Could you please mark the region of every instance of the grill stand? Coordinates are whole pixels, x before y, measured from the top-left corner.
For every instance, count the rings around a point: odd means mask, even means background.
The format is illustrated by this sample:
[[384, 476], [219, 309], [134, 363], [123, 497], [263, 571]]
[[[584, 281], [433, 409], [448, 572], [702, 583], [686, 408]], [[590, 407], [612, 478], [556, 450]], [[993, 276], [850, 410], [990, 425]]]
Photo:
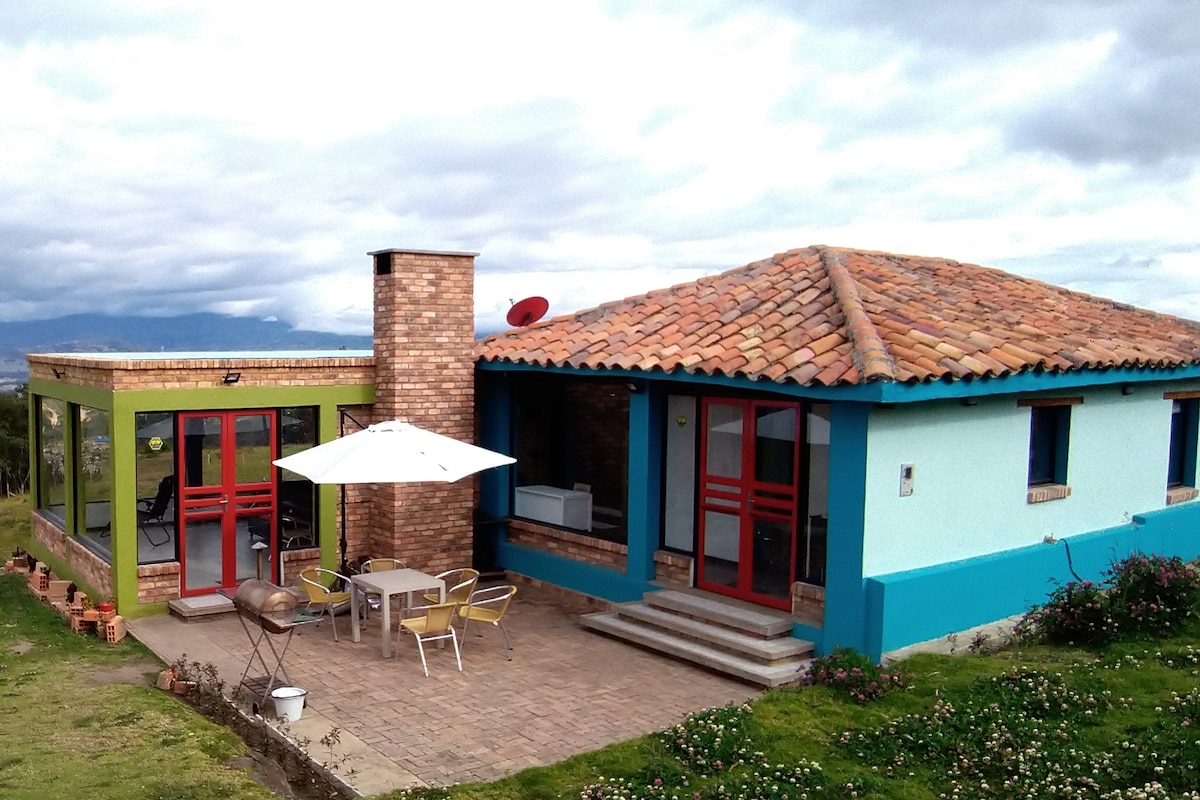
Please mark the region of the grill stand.
[[[283, 661], [296, 628], [321, 621], [319, 617], [298, 611], [291, 623], [280, 623], [259, 614], [235, 602], [238, 618], [252, 646], [251, 654], [234, 693], [244, 692], [255, 699], [252, 703], [252, 713], [262, 713], [279, 676], [286, 682], [291, 682], [283, 666]], [[252, 678], [248, 677], [257, 659], [266, 674]], [[264, 642], [275, 659], [273, 668], [265, 659], [262, 649]], [[283, 637], [282, 649], [277, 649], [274, 639], [277, 635]], [[247, 619], [254, 621], [255, 627], [248, 624]], [[219, 591], [221, 595], [230, 596], [223, 591]], [[258, 632], [257, 637], [254, 632], [256, 626]]]

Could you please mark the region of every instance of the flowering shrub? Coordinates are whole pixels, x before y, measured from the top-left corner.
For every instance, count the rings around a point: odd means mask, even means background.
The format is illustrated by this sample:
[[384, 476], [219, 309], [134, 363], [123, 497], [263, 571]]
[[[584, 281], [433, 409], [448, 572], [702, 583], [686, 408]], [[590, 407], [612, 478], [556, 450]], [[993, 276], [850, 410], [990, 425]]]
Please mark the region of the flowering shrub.
[[1189, 616], [1195, 614], [1200, 597], [1200, 578], [1195, 569], [1176, 557], [1134, 555], [1114, 564], [1104, 573], [1111, 586], [1108, 599], [1114, 615], [1121, 617], [1127, 629], [1162, 638]]
[[1103, 573], [1107, 585], [1084, 581], [1072, 581], [1056, 587], [1045, 604], [1032, 609], [1024, 615], [1015, 628], [1018, 637], [1050, 643], [1095, 646], [1106, 644], [1122, 636], [1143, 635], [1164, 637], [1190, 615], [1195, 614], [1200, 603], [1200, 574], [1177, 557], [1135, 555], [1115, 563]]
[[830, 686], [846, 691], [850, 697], [860, 703], [875, 699], [893, 690], [905, 688], [913, 676], [897, 670], [889, 670], [878, 664], [873, 663], [868, 657], [850, 648], [839, 648], [829, 654], [812, 660], [805, 669], [801, 677], [801, 684]]
[[1117, 637], [1118, 623], [1110, 611], [1109, 602], [1101, 586], [1091, 581], [1071, 581], [1055, 588], [1046, 603], [1027, 612], [1017, 624], [1013, 632], [1020, 638], [1057, 644], [1101, 645]]
[[680, 762], [698, 775], [703, 776], [729, 769], [744, 762], [750, 751], [748, 735], [745, 730], [745, 723], [751, 712], [750, 705], [742, 704], [707, 709], [690, 715], [681, 723], [660, 734], [667, 747]]

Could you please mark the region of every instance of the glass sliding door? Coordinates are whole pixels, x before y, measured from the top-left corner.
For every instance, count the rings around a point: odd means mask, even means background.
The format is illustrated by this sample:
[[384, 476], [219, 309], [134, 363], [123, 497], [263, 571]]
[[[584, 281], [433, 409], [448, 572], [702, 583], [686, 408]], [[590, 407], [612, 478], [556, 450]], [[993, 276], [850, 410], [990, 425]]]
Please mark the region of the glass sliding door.
[[699, 553], [697, 581], [698, 587], [781, 608], [789, 608], [794, 571], [798, 507], [800, 411], [799, 403], [707, 398], [702, 403]]
[[274, 531], [276, 502], [271, 460], [276, 450], [276, 413], [272, 410], [181, 413], [179, 417], [177, 442], [181, 442], [177, 467], [183, 479], [180, 489], [180, 555], [182, 575], [181, 593], [189, 596], [235, 587], [240, 581], [257, 576], [261, 558], [263, 577], [270, 578], [270, 566], [277, 557], [277, 543]]

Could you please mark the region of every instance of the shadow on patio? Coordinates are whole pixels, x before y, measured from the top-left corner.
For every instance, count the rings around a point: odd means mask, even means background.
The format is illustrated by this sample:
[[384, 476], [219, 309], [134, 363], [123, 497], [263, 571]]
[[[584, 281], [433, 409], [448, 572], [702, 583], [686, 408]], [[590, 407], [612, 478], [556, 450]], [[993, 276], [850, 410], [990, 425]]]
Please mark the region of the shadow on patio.
[[[472, 781], [490, 781], [529, 767], [543, 765], [670, 726], [687, 714], [706, 707], [747, 700], [759, 693], [751, 686], [582, 630], [576, 619], [582, 609], [551, 600], [534, 587], [522, 586], [505, 619], [513, 644], [512, 661], [506, 660], [502, 634], [491, 626], [471, 627], [463, 649], [463, 673], [457, 672], [452, 648], [427, 648], [430, 677], [423, 677], [415, 640], [402, 638], [393, 658], [385, 661], [380, 652], [380, 618], [373, 613], [358, 644], [350, 641], [349, 616], [338, 617], [339, 642], [335, 643], [329, 621], [298, 628], [283, 663], [292, 684], [309, 690], [303, 717], [289, 726], [292, 735], [317, 741], [336, 725], [342, 732], [337, 754], [349, 756], [341, 771], [356, 770], [350, 782], [366, 795], [422, 784], [440, 786]], [[252, 650], [237, 618], [230, 614], [206, 621], [187, 623], [167, 615], [134, 621], [130, 631], [168, 664], [186, 654], [187, 660], [214, 664], [230, 686], [239, 679]], [[252, 677], [263, 672], [257, 662]]]

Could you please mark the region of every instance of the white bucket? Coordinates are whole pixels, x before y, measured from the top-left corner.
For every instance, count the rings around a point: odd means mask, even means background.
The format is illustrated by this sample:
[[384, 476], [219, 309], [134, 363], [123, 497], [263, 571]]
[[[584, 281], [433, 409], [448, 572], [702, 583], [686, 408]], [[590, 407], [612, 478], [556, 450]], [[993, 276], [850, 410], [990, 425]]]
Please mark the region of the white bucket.
[[297, 722], [301, 717], [307, 691], [297, 687], [281, 687], [273, 690], [271, 694], [277, 716], [284, 722]]

